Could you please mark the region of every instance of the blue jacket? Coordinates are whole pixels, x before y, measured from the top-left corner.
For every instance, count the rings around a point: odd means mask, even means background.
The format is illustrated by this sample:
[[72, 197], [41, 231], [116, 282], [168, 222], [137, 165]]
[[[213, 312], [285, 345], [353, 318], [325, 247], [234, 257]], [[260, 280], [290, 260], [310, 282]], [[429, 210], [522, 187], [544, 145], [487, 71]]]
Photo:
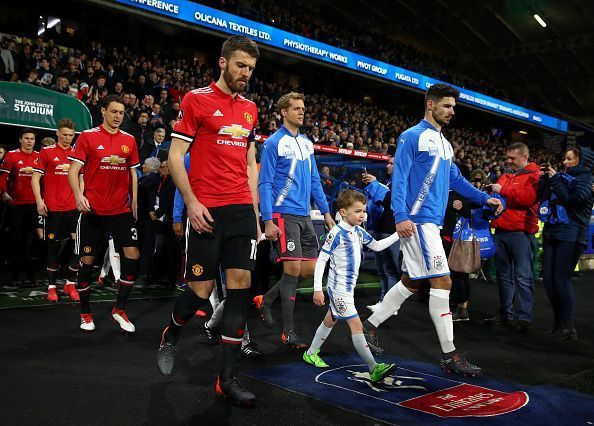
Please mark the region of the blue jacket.
[[[183, 198], [178, 188], [176, 188], [174, 199], [173, 214], [172, 212], [173, 223], [178, 223], [182, 222], [183, 213], [185, 206]], [[190, 167], [190, 156], [188, 152], [184, 157], [184, 165], [187, 172]]]
[[368, 200], [367, 203], [367, 229], [377, 231], [376, 227], [383, 213], [384, 208], [383, 203], [384, 199], [389, 191], [389, 188], [385, 185], [381, 183], [376, 179], [367, 185], [364, 189], [365, 194]]
[[293, 136], [286, 127], [283, 126], [266, 140], [261, 155], [261, 164], [258, 187], [260, 203], [260, 209], [263, 221], [272, 220], [272, 213], [282, 213], [308, 217], [310, 213], [310, 200], [313, 194], [314, 201], [323, 215], [329, 211], [328, 204], [321, 183], [315, 160], [313, 144], [308, 138], [300, 134]]
[[545, 224], [543, 231], [543, 237], [547, 239], [553, 239], [561, 241], [576, 242], [584, 245], [588, 245], [588, 238], [589, 224], [592, 213], [592, 209], [594, 202], [594, 195], [592, 191], [592, 177], [591, 173], [594, 167], [594, 153], [588, 149], [582, 149], [579, 165], [567, 169], [566, 173], [574, 178], [570, 183], [557, 172], [551, 179], [546, 174], [542, 176], [539, 182], [539, 199], [544, 200], [549, 198], [551, 192], [555, 194], [560, 204], [564, 206], [569, 220], [568, 224]]
[[450, 144], [441, 133], [436, 130], [429, 122], [423, 119], [420, 123], [408, 129], [400, 135], [394, 161], [394, 170], [392, 180], [392, 207], [396, 224], [405, 220], [411, 220], [416, 223], [433, 223], [442, 226], [450, 188], [470, 201], [481, 205], [485, 205], [490, 196], [484, 192], [478, 190], [463, 177], [453, 160], [453, 150]]

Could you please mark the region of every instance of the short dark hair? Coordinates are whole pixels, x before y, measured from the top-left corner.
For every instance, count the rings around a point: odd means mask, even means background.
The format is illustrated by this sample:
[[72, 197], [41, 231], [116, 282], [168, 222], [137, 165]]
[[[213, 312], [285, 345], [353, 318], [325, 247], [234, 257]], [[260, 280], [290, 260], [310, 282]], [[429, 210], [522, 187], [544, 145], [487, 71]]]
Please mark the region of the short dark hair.
[[259, 59], [260, 55], [259, 50], [256, 43], [251, 39], [247, 37], [243, 36], [231, 36], [223, 43], [221, 51], [221, 57], [228, 59], [232, 56], [233, 52], [238, 51], [238, 50], [244, 52], [248, 54], [255, 59]]
[[430, 100], [434, 102], [439, 102], [442, 98], [447, 97], [452, 97], [456, 100], [459, 98], [460, 92], [455, 88], [449, 85], [441, 83], [438, 83], [433, 85], [428, 88], [425, 94], [425, 106], [427, 105], [427, 101]]
[[526, 156], [527, 158], [529, 155], [529, 149], [527, 145], [525, 143], [521, 142], [517, 142], [512, 144], [507, 148], [506, 152], [512, 151], [515, 150], [519, 151], [521, 154]]
[[346, 209], [358, 201], [365, 205], [367, 202], [367, 198], [363, 193], [350, 189], [346, 189], [339, 194], [337, 198], [337, 205], [338, 209]]
[[24, 128], [20, 129], [19, 134], [19, 139], [21, 139], [24, 134], [30, 133], [34, 134], [35, 138], [37, 135], [37, 134], [35, 130], [31, 128], [27, 127], [28, 128]]
[[113, 102], [119, 103], [125, 107], [124, 101], [122, 100], [121, 96], [114, 94], [110, 94], [112, 95], [107, 95], [103, 100], [102, 104], [102, 108], [103, 108], [107, 109], [110, 103]]
[[69, 118], [62, 118], [58, 123], [57, 129], [66, 128], [73, 130], [75, 130], [75, 124], [73, 120]]

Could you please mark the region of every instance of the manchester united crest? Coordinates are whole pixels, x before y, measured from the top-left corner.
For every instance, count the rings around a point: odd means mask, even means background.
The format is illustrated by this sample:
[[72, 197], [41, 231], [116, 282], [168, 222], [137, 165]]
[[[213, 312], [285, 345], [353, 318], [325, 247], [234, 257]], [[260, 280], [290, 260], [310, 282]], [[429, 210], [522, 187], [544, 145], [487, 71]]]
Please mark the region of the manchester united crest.
[[122, 152], [126, 154], [129, 153], [130, 150], [128, 146], [126, 145], [122, 145], [121, 148]]
[[252, 115], [247, 112], [245, 112], [244, 115], [245, 120], [250, 124], [254, 123], [253, 122], [253, 118]]
[[197, 277], [203, 274], [203, 267], [199, 264], [194, 264], [192, 267], [192, 273]]

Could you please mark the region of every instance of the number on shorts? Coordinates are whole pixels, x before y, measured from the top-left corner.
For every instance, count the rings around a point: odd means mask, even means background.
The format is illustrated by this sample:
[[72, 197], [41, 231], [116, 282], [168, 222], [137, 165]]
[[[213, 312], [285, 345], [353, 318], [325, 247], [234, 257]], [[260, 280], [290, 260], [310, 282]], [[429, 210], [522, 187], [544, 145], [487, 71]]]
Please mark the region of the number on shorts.
[[130, 229], [132, 233], [132, 240], [134, 240], [134, 241], [138, 240], [138, 238], [137, 229], [133, 227], [131, 228]]
[[251, 242], [251, 250], [250, 259], [252, 260], [256, 260], [257, 248], [257, 244], [256, 240], [252, 239]]
[[39, 225], [44, 225], [44, 217], [40, 215], [38, 217], [38, 221]]

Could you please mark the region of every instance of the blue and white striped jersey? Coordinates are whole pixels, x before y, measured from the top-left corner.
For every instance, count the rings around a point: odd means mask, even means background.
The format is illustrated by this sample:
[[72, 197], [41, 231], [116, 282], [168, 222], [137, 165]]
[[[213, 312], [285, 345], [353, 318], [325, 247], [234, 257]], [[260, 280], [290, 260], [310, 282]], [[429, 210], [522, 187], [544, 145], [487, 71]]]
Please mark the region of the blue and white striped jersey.
[[359, 226], [352, 226], [344, 221], [340, 222], [332, 228], [328, 234], [317, 261], [314, 276], [314, 291], [322, 291], [322, 279], [326, 263], [330, 260], [330, 267], [328, 275], [327, 286], [333, 291], [352, 292], [356, 285], [362, 257], [363, 245], [374, 251], [382, 251], [398, 240], [398, 235], [395, 233], [384, 239], [377, 241], [366, 231]]

